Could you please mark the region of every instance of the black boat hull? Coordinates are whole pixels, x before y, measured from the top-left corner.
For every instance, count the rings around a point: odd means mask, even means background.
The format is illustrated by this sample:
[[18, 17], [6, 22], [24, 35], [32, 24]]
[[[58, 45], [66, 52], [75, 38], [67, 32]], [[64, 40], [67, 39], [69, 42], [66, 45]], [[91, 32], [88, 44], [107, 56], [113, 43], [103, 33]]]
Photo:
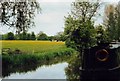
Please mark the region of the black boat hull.
[[82, 79], [79, 81], [120, 81], [120, 66], [110, 69], [86, 69], [86, 70], [84, 69], [80, 69], [81, 72], [80, 76], [81, 75], [80, 79]]

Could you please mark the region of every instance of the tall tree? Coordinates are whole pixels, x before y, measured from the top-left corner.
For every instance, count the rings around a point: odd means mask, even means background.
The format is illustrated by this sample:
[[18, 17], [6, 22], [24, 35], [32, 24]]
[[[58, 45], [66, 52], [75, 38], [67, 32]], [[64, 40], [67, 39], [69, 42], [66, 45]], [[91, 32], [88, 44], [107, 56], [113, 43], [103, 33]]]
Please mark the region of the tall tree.
[[115, 4], [110, 4], [106, 6], [105, 11], [105, 18], [104, 16], [105, 20], [104, 18], [104, 24], [107, 28], [108, 32], [108, 35], [112, 42], [112, 40], [119, 40], [120, 42], [120, 2], [117, 3], [119, 4], [113, 5]]
[[64, 29], [65, 34], [67, 37], [66, 45], [71, 47], [75, 49], [80, 53], [81, 61], [84, 61], [82, 60], [83, 54], [84, 49], [92, 46], [95, 44], [95, 32], [94, 23], [92, 19], [95, 15], [97, 11], [98, 7], [99, 9], [100, 3], [98, 1], [94, 2], [86, 1], [88, 2], [81, 2], [77, 1], [79, 2], [73, 2], [72, 7], [71, 14], [68, 15], [68, 17], [66, 17], [65, 24], [65, 31]]
[[92, 22], [92, 19], [95, 15], [97, 11], [98, 7], [99, 9], [100, 4], [97, 0], [97, 2], [81, 2], [77, 1], [79, 2], [73, 2], [72, 7], [71, 13], [67, 18], [66, 16], [65, 27], [65, 31], [64, 31], [68, 39], [66, 40], [69, 41], [65, 43], [70, 45], [67, 46], [70, 46], [74, 48], [78, 51], [80, 52], [84, 50], [82, 49], [89, 47], [93, 45], [93, 42], [95, 38], [94, 32], [95, 32], [93, 20]]
[[117, 21], [117, 40], [119, 40], [120, 42], [120, 1], [119, 1], [116, 8], [117, 18], [116, 17]]
[[104, 18], [104, 24], [107, 28], [108, 35], [110, 40], [111, 41], [116, 39], [117, 32], [117, 28], [116, 25], [117, 27], [116, 22], [115, 10], [115, 6], [112, 4], [110, 4], [106, 6], [105, 11], [105, 18], [104, 16], [105, 20]]
[[34, 19], [35, 14], [36, 10], [40, 11], [40, 7], [38, 2], [35, 0], [24, 0], [24, 2], [15, 0], [9, 0], [11, 1], [7, 0], [9, 1], [5, 0], [6, 1], [2, 0], [0, 2], [0, 21], [1, 23], [9, 26], [9, 27], [13, 27], [16, 28], [16, 32], [19, 33], [22, 31], [22, 32], [25, 31], [31, 27], [35, 26], [34, 25], [33, 19]]

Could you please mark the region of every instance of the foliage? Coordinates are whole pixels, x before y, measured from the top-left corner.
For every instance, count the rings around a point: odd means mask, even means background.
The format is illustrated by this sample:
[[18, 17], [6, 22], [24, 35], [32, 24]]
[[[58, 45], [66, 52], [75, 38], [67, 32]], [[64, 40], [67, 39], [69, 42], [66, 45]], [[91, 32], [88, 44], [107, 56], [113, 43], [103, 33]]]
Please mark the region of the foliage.
[[13, 33], [11, 32], [6, 33], [8, 34], [2, 35], [2, 39], [5, 40], [14, 40], [15, 38]]
[[48, 40], [48, 36], [43, 32], [41, 30], [37, 37], [37, 40]]
[[106, 6], [105, 11], [104, 24], [106, 26], [108, 34], [110, 41], [117, 40], [119, 40], [120, 38], [120, 11], [119, 8], [120, 8], [119, 4], [120, 6], [119, 2], [117, 5], [109, 4]]
[[19, 33], [20, 40], [26, 40], [27, 36], [27, 34], [28, 33], [24, 32], [20, 34]]
[[[27, 32], [22, 32], [19, 34], [15, 34], [13, 33], [14, 41], [15, 40], [48, 40], [53, 41], [51, 40], [65, 41], [66, 39], [66, 38], [63, 32], [58, 32], [56, 35], [52, 36], [47, 36], [47, 34], [41, 31], [37, 36], [34, 32], [29, 33]], [[1, 40], [7, 40], [8, 38], [8, 33], [6, 34], [1, 34]], [[9, 40], [13, 40], [13, 39], [9, 39]], [[9, 33], [10, 33], [10, 32], [9, 31]]]
[[30, 40], [35, 40], [36, 38], [35, 34], [34, 33], [33, 31], [30, 37], [32, 39]]
[[109, 40], [108, 33], [102, 25], [100, 25], [96, 27], [97, 36], [96, 36], [98, 44], [99, 43], [108, 43], [110, 39]]
[[54, 36], [48, 36], [48, 40], [52, 41], [54, 38]]
[[0, 34], [0, 40], [2, 40], [2, 34]]
[[117, 37], [116, 35], [117, 38], [116, 39], [120, 41], [120, 1], [119, 1], [116, 8], [117, 17], [116, 21], [117, 19]]
[[28, 65], [31, 64], [35, 64], [39, 62], [47, 60], [48, 62], [50, 59], [54, 59], [53, 58], [62, 56], [66, 55], [70, 56], [74, 51], [73, 49], [67, 48], [65, 49], [64, 49], [54, 52], [41, 53], [37, 54], [26, 54], [12, 55], [3, 55], [3, 60], [4, 58], [3, 63], [4, 65], [9, 66], [9, 63], [11, 66], [11, 63], [16, 63], [14, 64], [16, 67], [26, 65], [24, 64]]
[[[94, 45], [95, 45], [95, 33], [94, 22], [92, 21], [92, 17], [95, 15], [97, 10], [99, 6], [99, 2], [92, 3], [88, 1], [89, 2], [74, 2], [72, 5], [72, 11], [70, 12], [73, 12], [64, 19], [66, 19], [65, 22], [65, 31], [64, 29], [65, 35], [66, 35], [68, 39], [67, 40], [69, 41], [66, 41], [66, 44], [70, 44], [68, 45], [66, 45], [74, 48], [78, 51], [81, 52], [81, 50], [84, 50], [82, 49], [90, 47]], [[73, 45], [70, 45], [71, 43]]]
[[25, 31], [29, 28], [34, 26], [34, 22], [33, 21], [35, 14], [36, 11], [40, 11], [40, 7], [38, 2], [35, 0], [24, 0], [24, 2], [22, 1], [18, 1], [14, 0], [8, 1], [10, 0], [6, 1], [2, 0], [0, 3], [0, 13], [1, 11], [0, 16], [0, 22], [4, 24], [9, 26], [10, 27], [14, 27], [16, 28], [16, 32], [19, 33], [22, 31]]
[[67, 76], [68, 81], [79, 81], [80, 79], [80, 68], [81, 64], [80, 59], [78, 56], [79, 56], [79, 53], [75, 53], [77, 54], [74, 54], [72, 59], [71, 59], [69, 64], [67, 68], [66, 67], [65, 72]]
[[59, 32], [54, 36], [54, 40], [63, 41], [67, 40], [66, 39], [64, 33], [65, 32]]
[[11, 32], [6, 33], [8, 34], [2, 34], [2, 40], [36, 40], [36, 34], [35, 36], [34, 32], [30, 33], [24, 32], [19, 34], [15, 34]]
[[[25, 39], [29, 40], [33, 40], [31, 39], [32, 37], [30, 33], [29, 33], [27, 33], [27, 38]], [[34, 40], [35, 38], [34, 37], [36, 36], [33, 36]]]

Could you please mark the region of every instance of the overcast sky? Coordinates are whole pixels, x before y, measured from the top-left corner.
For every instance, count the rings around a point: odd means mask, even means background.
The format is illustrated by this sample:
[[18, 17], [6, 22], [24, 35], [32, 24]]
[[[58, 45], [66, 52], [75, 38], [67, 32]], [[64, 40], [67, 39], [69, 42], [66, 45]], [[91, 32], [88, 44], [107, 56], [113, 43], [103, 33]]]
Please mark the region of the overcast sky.
[[[70, 13], [71, 9], [71, 3], [75, 0], [37, 0], [41, 3], [40, 4], [42, 11], [41, 11], [42, 13], [41, 14], [37, 14], [34, 21], [35, 21], [36, 27], [29, 29], [29, 33], [30, 32], [34, 31], [36, 34], [40, 32], [41, 31], [45, 32], [47, 35], [55, 35], [56, 33], [64, 30], [64, 20], [65, 22], [64, 17], [65, 16], [69, 15], [67, 14]], [[2, 27], [2, 33], [5, 33], [10, 31], [14, 32], [16, 30], [14, 29], [8, 29], [8, 27], [4, 27], [3, 29]], [[106, 2], [111, 2], [111, 3], [120, 1], [118, 0], [102, 0]], [[100, 19], [95, 20], [98, 21], [95, 23], [99, 23], [98, 24], [102, 22], [102, 20]]]
[[39, 33], [41, 31], [45, 32], [47, 35], [55, 35], [57, 32], [65, 30], [64, 29], [64, 16], [67, 16], [71, 9], [71, 2], [40, 2], [40, 3], [42, 10], [41, 12], [43, 13], [36, 15], [35, 21], [36, 25], [36, 27], [29, 30], [31, 31], [33, 30], [37, 33]]

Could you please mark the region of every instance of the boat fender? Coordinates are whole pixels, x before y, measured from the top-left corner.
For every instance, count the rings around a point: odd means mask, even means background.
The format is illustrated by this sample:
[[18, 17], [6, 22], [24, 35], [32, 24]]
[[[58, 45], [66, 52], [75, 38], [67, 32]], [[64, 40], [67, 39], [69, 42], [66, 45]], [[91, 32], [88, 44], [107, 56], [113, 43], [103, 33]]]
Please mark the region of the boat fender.
[[107, 60], [109, 56], [109, 54], [107, 50], [103, 49], [97, 51], [95, 57], [96, 55], [97, 60], [102, 62], [107, 61]]

